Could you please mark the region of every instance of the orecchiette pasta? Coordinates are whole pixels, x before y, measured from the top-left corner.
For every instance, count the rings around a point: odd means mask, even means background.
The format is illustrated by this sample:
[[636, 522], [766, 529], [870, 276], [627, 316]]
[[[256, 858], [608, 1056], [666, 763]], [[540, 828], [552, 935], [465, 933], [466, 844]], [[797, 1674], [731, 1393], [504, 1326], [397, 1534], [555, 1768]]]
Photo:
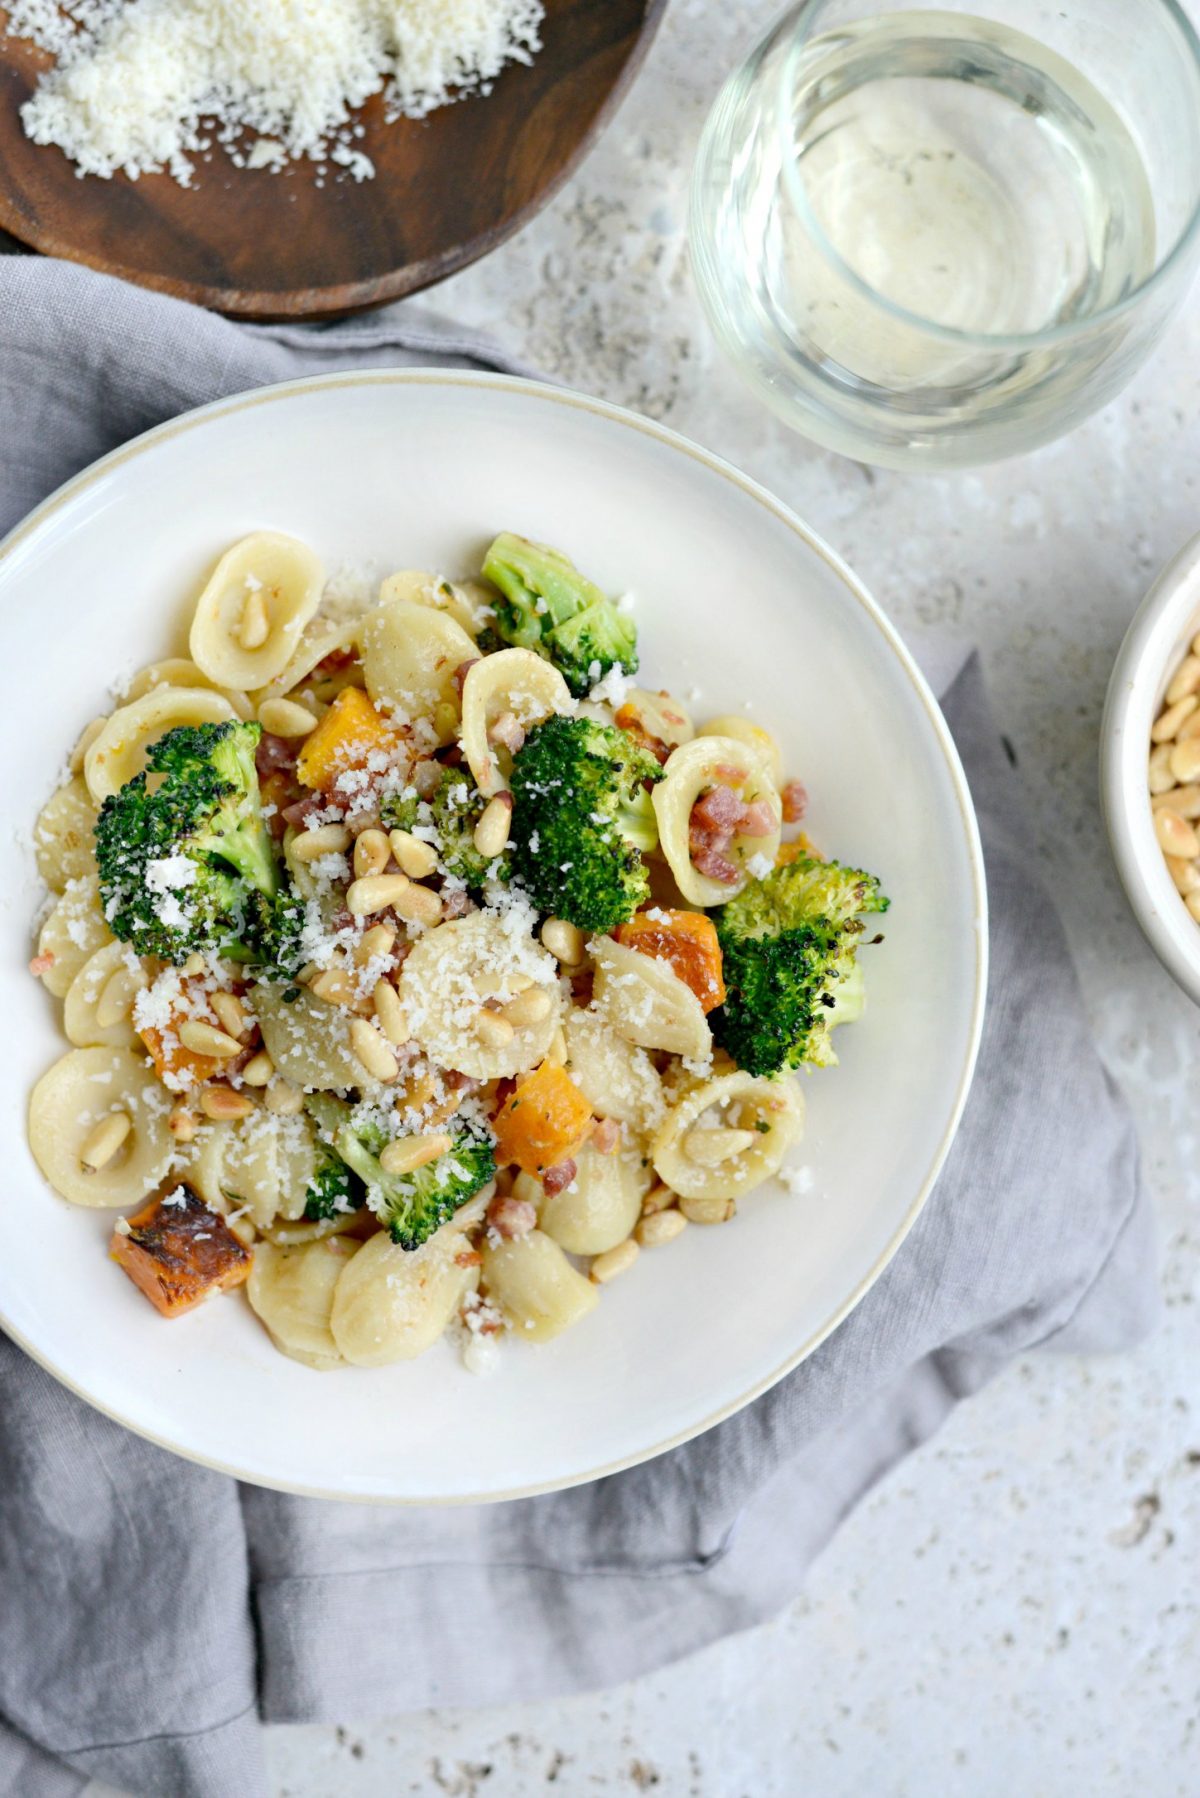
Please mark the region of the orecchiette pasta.
[[[87, 1207], [117, 1207], [135, 1204], [166, 1176], [175, 1144], [166, 1121], [171, 1102], [145, 1063], [127, 1049], [95, 1047], [73, 1050], [59, 1060], [38, 1081], [30, 1098], [29, 1143], [44, 1177], [63, 1198]], [[93, 1172], [82, 1166], [81, 1152], [98, 1123], [115, 1112], [125, 1112], [131, 1127], [111, 1160]]]
[[595, 968], [594, 1004], [598, 1014], [621, 1036], [640, 1047], [676, 1054], [692, 1060], [704, 1060], [711, 1054], [712, 1033], [698, 998], [667, 963], [605, 938], [596, 938], [590, 946]]
[[480, 1268], [466, 1252], [464, 1234], [452, 1224], [444, 1227], [419, 1249], [405, 1253], [382, 1232], [370, 1238], [346, 1266], [335, 1288], [330, 1328], [338, 1351], [348, 1361], [360, 1366], [379, 1366], [420, 1356], [440, 1338], [465, 1297], [479, 1285]]
[[422, 604], [445, 613], [474, 638], [491, 616], [491, 607], [485, 590], [475, 582], [454, 583], [425, 571], [400, 571], [386, 578], [379, 589], [379, 603], [384, 606], [400, 600]]
[[229, 721], [237, 715], [224, 695], [209, 688], [188, 688], [164, 685], [115, 711], [86, 753], [84, 771], [88, 789], [97, 806], [127, 783], [144, 769], [149, 749], [173, 728]]
[[701, 726], [696, 734], [702, 738], [717, 737], [736, 740], [748, 746], [765, 764], [777, 789], [782, 783], [782, 759], [778, 744], [772, 734], [742, 714], [720, 715]]
[[[750, 861], [770, 869], [779, 846], [782, 811], [781, 800], [764, 762], [751, 747], [731, 737], [700, 736], [674, 750], [665, 767], [665, 778], [654, 788], [653, 801], [658, 821], [660, 846], [682, 895], [689, 903], [702, 907], [720, 905], [735, 895], [751, 876]], [[690, 839], [691, 812], [697, 801], [713, 787], [731, 784], [725, 776], [736, 770], [741, 772], [740, 795], [747, 805], [764, 801], [773, 816], [773, 828], [769, 834], [750, 837], [734, 834], [727, 856], [739, 870], [737, 879], [727, 884], [701, 873], [691, 860]]]
[[554, 713], [568, 713], [575, 708], [565, 680], [552, 665], [531, 651], [513, 647], [477, 660], [465, 678], [462, 695], [461, 743], [463, 755], [481, 793], [492, 795], [507, 786], [507, 750], [489, 740], [489, 731], [507, 713], [523, 731]]
[[50, 957], [50, 964], [42, 975], [43, 986], [55, 997], [63, 998], [79, 970], [94, 952], [112, 940], [100, 904], [98, 881], [94, 873], [70, 881], [44, 923], [38, 937], [37, 950], [39, 958]]
[[[123, 704], [129, 704], [163, 686], [208, 689], [218, 690], [195, 662], [187, 658], [175, 657], [154, 663], [139, 671], [123, 690]], [[251, 715], [251, 707], [245, 693], [229, 689], [219, 689], [238, 717], [248, 719]]]
[[[362, 652], [367, 690], [375, 704], [405, 716], [422, 715], [432, 720], [440, 704], [449, 707], [457, 718], [455, 670], [476, 655], [475, 642], [450, 615], [410, 599], [396, 600], [369, 615], [362, 628]], [[453, 724], [440, 734], [445, 741], [453, 734]]]
[[[351, 650], [357, 643], [361, 628], [361, 620], [334, 626], [319, 615], [309, 622], [288, 662], [275, 679], [253, 692], [250, 697], [258, 709], [266, 700], [283, 696], [307, 681], [325, 658], [338, 652]], [[349, 662], [346, 673], [361, 682], [361, 673], [356, 664]]]
[[303, 1115], [282, 1117], [256, 1110], [243, 1120], [209, 1126], [198, 1140], [194, 1154], [188, 1165], [187, 1178], [210, 1207], [221, 1212], [244, 1207], [258, 1230], [266, 1229], [278, 1217], [292, 1223], [302, 1215], [314, 1170], [315, 1159], [311, 1126]]
[[52, 891], [62, 892], [70, 882], [95, 875], [93, 833], [97, 812], [83, 779], [75, 776], [57, 790], [42, 809], [34, 826], [33, 841], [39, 876]]
[[78, 1047], [103, 1046], [131, 1048], [136, 1040], [131, 1014], [135, 996], [147, 985], [147, 976], [137, 957], [123, 944], [110, 942], [97, 950], [79, 970], [65, 996], [63, 1027], [69, 1040]]
[[283, 672], [297, 647], [304, 627], [319, 607], [325, 572], [317, 555], [302, 542], [279, 533], [257, 532], [238, 542], [222, 557], [198, 599], [189, 641], [190, 655], [208, 678], [221, 687], [247, 691], [261, 689]]
[[[412, 949], [402, 967], [397, 987], [413, 1038], [433, 1061], [482, 1081], [510, 1077], [536, 1066], [544, 1057], [557, 1030], [561, 1006], [557, 964], [530, 936], [527, 922], [519, 910], [503, 914], [480, 911], [430, 930]], [[505, 1006], [523, 1001], [511, 1029], [491, 1027], [486, 1019], [497, 1019], [506, 1024]], [[538, 1016], [528, 1017], [531, 990], [545, 995], [546, 1005]]]
[[671, 694], [631, 686], [626, 691], [620, 710], [622, 723], [631, 718], [642, 732], [672, 749], [692, 739], [695, 734], [691, 718], [686, 706]]
[[564, 1025], [568, 1065], [571, 1075], [597, 1116], [608, 1117], [644, 1132], [653, 1129], [661, 1118], [664, 1106], [661, 1080], [648, 1053], [620, 1035], [596, 1012], [573, 1007], [565, 1014]]
[[[658, 1177], [684, 1198], [739, 1198], [777, 1173], [788, 1150], [801, 1138], [804, 1121], [804, 1100], [796, 1079], [789, 1077], [762, 1079], [737, 1070], [699, 1083], [670, 1110], [651, 1143], [651, 1155]], [[740, 1147], [726, 1158], [709, 1159], [722, 1153], [718, 1132], [729, 1132], [728, 1148]], [[701, 1131], [704, 1143], [694, 1140], [689, 1154], [689, 1138], [693, 1130]]]
[[263, 1322], [277, 1347], [286, 1355], [318, 1370], [328, 1370], [344, 1363], [330, 1326], [335, 1288], [359, 1245], [334, 1237], [304, 1246], [278, 1247], [267, 1241], [257, 1246], [247, 1288], [250, 1304]]
[[516, 1239], [482, 1246], [482, 1275], [489, 1294], [500, 1307], [517, 1337], [534, 1342], [547, 1342], [585, 1317], [598, 1303], [598, 1289], [573, 1266], [556, 1242], [539, 1229]]
[[[312, 1090], [345, 1091], [362, 1084], [363, 1072], [350, 1044], [350, 1015], [340, 1006], [330, 1005], [304, 988], [292, 989], [264, 986], [255, 991], [255, 1011], [261, 1026], [264, 1043], [277, 1071], [294, 1085]], [[286, 990], [296, 991], [296, 997], [289, 1001], [283, 996]]]
[[606, 1252], [628, 1237], [640, 1217], [642, 1201], [652, 1182], [649, 1169], [638, 1151], [600, 1153], [589, 1143], [576, 1156], [576, 1176], [568, 1187], [544, 1197], [539, 1208], [539, 1227], [568, 1253], [589, 1256]]

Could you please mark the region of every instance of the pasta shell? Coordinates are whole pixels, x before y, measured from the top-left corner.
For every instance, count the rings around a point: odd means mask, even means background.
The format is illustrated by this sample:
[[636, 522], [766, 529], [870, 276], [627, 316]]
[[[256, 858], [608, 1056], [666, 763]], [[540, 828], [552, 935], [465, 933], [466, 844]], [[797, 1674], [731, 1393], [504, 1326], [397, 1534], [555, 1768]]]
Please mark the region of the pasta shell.
[[96, 805], [117, 792], [145, 768], [150, 748], [176, 727], [226, 722], [237, 716], [228, 699], [215, 690], [164, 685], [114, 712], [87, 752], [83, 767], [88, 789]]
[[446, 1225], [416, 1251], [403, 1251], [383, 1232], [371, 1237], [343, 1270], [336, 1286], [331, 1313], [331, 1332], [339, 1353], [355, 1365], [378, 1366], [415, 1358], [432, 1346], [442, 1335], [467, 1294], [479, 1284], [478, 1264], [463, 1265], [464, 1232]]
[[[397, 985], [412, 1036], [434, 1063], [483, 1081], [513, 1076], [537, 1066], [543, 1060], [557, 1029], [561, 1007], [557, 962], [534, 941], [521, 914], [479, 911], [429, 930], [413, 947], [404, 962]], [[502, 1004], [524, 989], [506, 984], [515, 976], [543, 990], [552, 1001], [544, 1017], [514, 1029], [509, 1040], [497, 1044], [474, 1032], [486, 996]]]
[[52, 957], [51, 966], [42, 977], [43, 986], [55, 997], [63, 998], [79, 970], [96, 951], [112, 940], [100, 903], [98, 880], [93, 873], [68, 882], [61, 896], [43, 925], [38, 937], [37, 954]]
[[517, 1338], [534, 1342], [549, 1341], [593, 1311], [598, 1301], [598, 1289], [573, 1266], [556, 1242], [541, 1230], [535, 1230], [520, 1238], [482, 1246], [483, 1280], [488, 1294], [502, 1310]]
[[[739, 1198], [778, 1173], [788, 1150], [802, 1137], [805, 1111], [803, 1095], [795, 1078], [765, 1079], [737, 1071], [700, 1082], [669, 1112], [650, 1145], [651, 1160], [660, 1179], [683, 1198]], [[701, 1164], [687, 1156], [687, 1133], [712, 1111], [714, 1125], [753, 1132], [754, 1142], [744, 1152], [715, 1166]]]
[[501, 753], [489, 742], [488, 729], [504, 715], [510, 713], [525, 731], [555, 713], [573, 713], [576, 707], [564, 678], [551, 664], [527, 649], [509, 648], [479, 659], [466, 675], [462, 690], [461, 744], [463, 755], [481, 792], [490, 796], [508, 787], [506, 752]]
[[[90, 1207], [122, 1207], [136, 1204], [167, 1175], [175, 1145], [166, 1120], [172, 1102], [144, 1061], [126, 1048], [93, 1047], [73, 1050], [53, 1065], [38, 1081], [30, 1098], [28, 1130], [30, 1146], [41, 1172], [57, 1193], [74, 1204]], [[84, 1171], [79, 1154], [93, 1128], [108, 1114], [123, 1108], [131, 1118], [132, 1128], [113, 1160], [95, 1172]]]
[[[652, 798], [658, 822], [660, 847], [682, 896], [691, 904], [702, 908], [722, 904], [736, 895], [751, 877], [748, 862], [760, 857], [772, 866], [779, 846], [782, 809], [780, 797], [764, 761], [754, 748], [736, 738], [701, 735], [675, 749], [666, 763], [663, 778], [653, 790]], [[734, 836], [727, 855], [741, 869], [738, 880], [727, 885], [701, 873], [692, 862], [689, 839], [692, 807], [711, 788], [722, 783], [719, 771], [734, 768], [744, 770], [743, 798], [748, 802], [765, 801], [775, 817], [773, 833], [762, 837]]]
[[575, 1156], [576, 1174], [569, 1187], [544, 1197], [539, 1208], [539, 1227], [568, 1253], [588, 1256], [601, 1254], [623, 1242], [630, 1235], [641, 1214], [642, 1202], [653, 1181], [639, 1153], [600, 1154], [588, 1144]]
[[439, 704], [456, 707], [455, 669], [476, 655], [475, 642], [452, 617], [411, 599], [401, 599], [375, 609], [364, 622], [361, 635], [363, 664], [368, 694], [377, 705], [401, 718], [432, 718]]
[[[136, 992], [147, 984], [146, 975], [139, 961], [125, 945], [110, 941], [94, 953], [79, 970], [65, 997], [63, 1024], [68, 1039], [78, 1047], [99, 1046], [132, 1047], [137, 1039], [130, 1011]], [[119, 1018], [101, 1025], [97, 1014], [110, 982], [119, 976], [130, 1005]]]
[[595, 968], [593, 1000], [595, 1011], [621, 1036], [642, 1048], [670, 1052], [692, 1060], [707, 1061], [712, 1049], [712, 1033], [698, 998], [667, 963], [603, 937], [593, 939], [590, 946]]
[[43, 807], [34, 825], [33, 842], [39, 875], [51, 890], [62, 892], [70, 882], [95, 875], [94, 840], [96, 809], [83, 778], [76, 776], [59, 788]]
[[330, 1326], [335, 1289], [358, 1245], [334, 1237], [305, 1246], [278, 1247], [267, 1241], [257, 1245], [247, 1287], [250, 1304], [267, 1329], [276, 1347], [283, 1353], [321, 1371], [344, 1364]]
[[[222, 557], [198, 599], [188, 642], [191, 656], [207, 677], [219, 686], [244, 691], [261, 689], [280, 675], [293, 656], [305, 626], [317, 610], [324, 585], [324, 567], [315, 553], [299, 540], [279, 533], [256, 532], [238, 542]], [[247, 599], [260, 597], [266, 612], [266, 638], [250, 649], [241, 640]]]

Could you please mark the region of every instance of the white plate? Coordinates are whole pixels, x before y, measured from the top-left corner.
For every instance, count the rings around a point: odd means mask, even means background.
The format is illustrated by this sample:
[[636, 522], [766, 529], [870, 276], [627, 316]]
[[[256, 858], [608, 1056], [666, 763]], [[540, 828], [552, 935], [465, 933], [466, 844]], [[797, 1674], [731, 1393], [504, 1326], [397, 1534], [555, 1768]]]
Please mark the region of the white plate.
[[[450, 1502], [519, 1496], [583, 1481], [656, 1454], [727, 1417], [801, 1362], [863, 1296], [911, 1228], [949, 1149], [971, 1078], [981, 1024], [986, 964], [985, 889], [975, 821], [959, 762], [935, 703], [893, 630], [843, 564], [781, 505], [725, 464], [660, 427], [590, 399], [504, 378], [454, 373], [381, 373], [292, 384], [221, 402], [153, 431], [81, 475], [28, 519], [0, 549], [0, 596], [9, 673], [0, 822], [26, 844], [7, 888], [3, 917], [4, 1197], [0, 1212], [0, 1320], [26, 1349], [87, 1401], [160, 1444], [256, 1483], [359, 1500]], [[549, 1346], [512, 1345], [492, 1379], [469, 1376], [447, 1344], [411, 1365], [316, 1374], [277, 1354], [240, 1297], [165, 1323], [104, 1255], [112, 1215], [71, 1208], [44, 1187], [25, 1144], [25, 1100], [35, 1076], [64, 1049], [54, 1005], [25, 971], [37, 887], [27, 834], [79, 728], [105, 706], [112, 678], [175, 650], [202, 576], [229, 541], [259, 526], [292, 532], [313, 543], [331, 568], [347, 560], [471, 573], [501, 527], [560, 544], [606, 589], [636, 591], [645, 682], [703, 691], [698, 716], [747, 708], [782, 739], [787, 769], [810, 786], [810, 831], [826, 850], [880, 873], [893, 900], [884, 945], [868, 952], [868, 1016], [838, 1038], [843, 1065], [808, 1079], [809, 1125], [799, 1159], [813, 1171], [809, 1193], [763, 1188], [721, 1229], [690, 1228], [672, 1247], [645, 1253], [584, 1324]]]

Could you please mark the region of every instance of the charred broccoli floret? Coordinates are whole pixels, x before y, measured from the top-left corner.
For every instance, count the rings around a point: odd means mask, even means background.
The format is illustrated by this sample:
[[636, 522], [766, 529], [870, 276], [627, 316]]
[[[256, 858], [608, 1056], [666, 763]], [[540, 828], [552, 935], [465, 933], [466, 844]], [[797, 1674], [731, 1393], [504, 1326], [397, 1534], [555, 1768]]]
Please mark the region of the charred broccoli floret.
[[859, 1017], [864, 1004], [862, 978], [856, 955], [865, 916], [885, 912], [889, 904], [875, 876], [802, 855], [796, 861], [751, 884], [714, 914], [722, 950], [727, 999], [711, 1020], [716, 1038], [741, 1068], [755, 1075], [768, 1075], [806, 1063], [825, 1067], [838, 1061], [831, 1040], [832, 1027]]
[[501, 592], [495, 606], [495, 629], [505, 643], [534, 650], [558, 667], [574, 695], [582, 696], [617, 665], [626, 675], [637, 671], [636, 627], [599, 588], [582, 576], [563, 553], [507, 532], [497, 536], [485, 558], [483, 573]]
[[511, 839], [513, 872], [539, 909], [590, 931], [606, 931], [629, 919], [649, 895], [649, 880], [643, 857], [657, 846], [656, 820], [648, 787], [662, 778], [662, 767], [623, 731], [590, 719], [553, 715], [534, 728], [514, 760], [511, 781], [514, 803]]
[[496, 1176], [493, 1142], [485, 1127], [460, 1118], [446, 1126], [452, 1140], [448, 1152], [404, 1175], [386, 1173], [379, 1158], [390, 1139], [384, 1125], [366, 1112], [327, 1095], [315, 1095], [308, 1102], [323, 1141], [365, 1188], [366, 1201], [388, 1230], [394, 1242], [407, 1251], [419, 1248], [470, 1199]]
[[340, 1103], [323, 1094], [310, 1095], [308, 1108], [318, 1127], [314, 1150], [314, 1165], [307, 1189], [303, 1219], [312, 1222], [323, 1221], [362, 1207], [366, 1196], [362, 1183], [335, 1151], [323, 1132], [324, 1128], [339, 1125], [342, 1118], [329, 1115], [322, 1124], [326, 1104], [342, 1110]]
[[430, 829], [436, 836], [434, 846], [447, 873], [473, 890], [480, 890], [489, 879], [509, 880], [509, 861], [507, 855], [489, 859], [480, 854], [474, 843], [474, 830], [488, 802], [465, 771], [449, 765], [442, 772], [440, 783], [428, 801], [421, 800], [413, 788], [387, 799], [382, 808], [382, 821], [386, 829], [403, 829], [431, 842]]
[[262, 730], [259, 723], [234, 722], [174, 728], [150, 749], [146, 769], [104, 802], [96, 827], [96, 849], [104, 913], [114, 935], [138, 951], [180, 965], [194, 952], [212, 952], [240, 962], [264, 963], [285, 973], [294, 967], [303, 909], [283, 877], [262, 814], [255, 754]]

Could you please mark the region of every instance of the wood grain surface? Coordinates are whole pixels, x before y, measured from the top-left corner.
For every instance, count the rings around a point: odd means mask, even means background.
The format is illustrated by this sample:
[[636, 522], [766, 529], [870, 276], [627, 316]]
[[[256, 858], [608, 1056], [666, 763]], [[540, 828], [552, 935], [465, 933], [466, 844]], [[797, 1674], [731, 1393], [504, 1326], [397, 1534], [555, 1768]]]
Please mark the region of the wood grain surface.
[[445, 106], [423, 121], [385, 121], [382, 101], [375, 97], [360, 112], [365, 134], [359, 145], [376, 165], [376, 178], [359, 184], [331, 164], [324, 188], [316, 187], [312, 165], [291, 165], [281, 174], [235, 168], [221, 152], [198, 164], [195, 185], [185, 190], [166, 175], [82, 179], [57, 147], [32, 145], [22, 130], [19, 111], [50, 59], [19, 40], [0, 37], [0, 227], [41, 253], [64, 257], [235, 316], [263, 319], [337, 316], [418, 291], [485, 254], [527, 221], [564, 182], [610, 114], [647, 51], [667, 0], [547, 0], [542, 49], [532, 66], [512, 65], [500, 75], [490, 96]]

